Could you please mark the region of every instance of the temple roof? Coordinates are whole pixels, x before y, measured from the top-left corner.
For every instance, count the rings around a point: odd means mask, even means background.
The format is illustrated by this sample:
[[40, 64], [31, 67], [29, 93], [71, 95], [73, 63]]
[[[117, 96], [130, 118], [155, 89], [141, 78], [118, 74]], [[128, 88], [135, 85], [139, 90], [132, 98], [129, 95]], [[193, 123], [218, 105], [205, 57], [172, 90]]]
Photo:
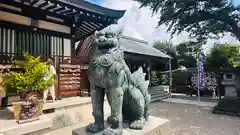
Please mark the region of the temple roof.
[[67, 1], [64, 3], [68, 3], [77, 6], [75, 7], [79, 7], [79, 8], [87, 10], [87, 11], [96, 13], [107, 16], [117, 19], [121, 18], [124, 15], [125, 11], [126, 10], [115, 10], [107, 8], [93, 4], [83, 0], [58, 0], [61, 1]]
[[141, 40], [125, 36], [120, 36], [119, 40], [120, 48], [125, 52], [133, 53], [138, 54], [150, 56], [164, 58], [168, 58], [168, 59], [172, 57], [156, 49], [148, 44], [148, 42]]
[[[117, 20], [123, 16], [125, 12], [124, 10], [116, 10], [110, 9], [93, 4], [90, 3], [83, 0], [4, 0], [0, 1], [0, 10], [11, 12], [22, 15], [31, 17], [36, 20], [57, 21], [55, 20], [51, 20], [48, 16], [52, 16], [58, 18], [63, 19], [63, 22], [56, 22], [74, 28], [72, 32], [76, 40], [80, 40], [90, 35], [95, 31], [98, 30], [98, 31], [112, 24], [117, 23]], [[1, 6], [1, 3], [15, 7], [20, 8], [20, 11], [10, 9], [5, 6]]]

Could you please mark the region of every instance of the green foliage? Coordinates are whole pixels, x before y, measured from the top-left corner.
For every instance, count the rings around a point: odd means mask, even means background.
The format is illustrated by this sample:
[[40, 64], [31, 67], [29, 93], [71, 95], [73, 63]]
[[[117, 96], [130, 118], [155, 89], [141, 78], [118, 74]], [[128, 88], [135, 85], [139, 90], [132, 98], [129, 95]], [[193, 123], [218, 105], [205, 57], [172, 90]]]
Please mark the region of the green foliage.
[[223, 68], [232, 67], [233, 65], [234, 60], [239, 56], [239, 47], [235, 45], [225, 44], [216, 44], [211, 50], [209, 54], [207, 55], [206, 60], [206, 66], [216, 68], [218, 69]]
[[165, 41], [158, 41], [154, 43], [153, 47], [167, 54], [172, 57], [171, 64], [172, 64], [172, 68], [173, 70], [179, 68], [178, 60], [176, 52], [176, 49], [171, 42]]
[[[192, 41], [187, 41], [189, 42], [183, 42], [177, 45], [176, 47], [177, 55], [178, 53], [179, 64], [187, 68], [195, 68], [197, 65], [197, 61], [196, 57], [197, 55], [201, 50], [202, 45], [196, 42]], [[188, 52], [192, 53], [189, 56]]]
[[153, 47], [167, 54], [168, 53], [177, 51], [175, 49], [175, 48], [171, 42], [167, 41], [156, 41], [153, 45]]
[[49, 79], [45, 80], [44, 76], [48, 73], [49, 69], [49, 66], [45, 63], [47, 62], [40, 62], [40, 57], [35, 58], [31, 56], [27, 53], [24, 53], [24, 59], [23, 61], [15, 60], [14, 61], [17, 67], [21, 68], [25, 71], [23, 72], [11, 72], [10, 75], [4, 76], [4, 83], [6, 88], [8, 92], [19, 92], [38, 91], [42, 91], [49, 85], [53, 84], [54, 76], [54, 74], [50, 73], [50, 75]]
[[171, 42], [165, 41], [158, 41], [154, 43], [153, 47], [169, 55], [173, 58], [172, 61], [172, 69], [178, 69], [180, 65], [181, 65], [187, 68], [193, 68], [197, 66], [197, 61], [195, 57], [191, 55], [187, 55], [187, 53], [189, 50], [188, 46], [195, 46], [196, 49], [195, 49], [191, 51], [197, 54], [199, 50], [200, 52], [201, 50], [201, 45], [193, 41], [184, 42], [179, 44], [180, 45], [174, 46]]
[[[192, 73], [188, 71], [185, 71], [177, 69], [178, 70], [172, 70], [172, 86], [173, 90], [171, 91], [178, 93], [185, 93], [190, 90], [189, 89], [187, 86], [188, 85], [190, 85], [190, 78]], [[166, 71], [162, 72], [158, 72], [158, 74], [157, 74], [160, 81], [160, 83], [158, 84], [165, 85], [169, 85], [169, 71]]]
[[172, 36], [175, 34], [179, 34], [184, 31], [190, 32], [190, 38], [196, 38], [200, 42], [206, 41], [207, 38], [215, 38], [220, 36], [226, 32], [229, 32], [239, 40], [240, 40], [240, 26], [237, 24], [240, 23], [240, 15], [239, 17], [240, 10], [240, 6], [236, 7], [231, 0], [133, 0], [141, 3], [141, 7], [150, 7], [154, 14], [160, 14], [158, 25], [168, 25], [168, 31], [171, 32]]
[[[186, 85], [188, 80], [190, 77], [191, 76], [191, 72], [181, 70], [177, 69], [178, 70], [172, 70], [172, 85]], [[169, 82], [169, 72], [171, 71], [165, 71], [163, 72], [159, 72], [157, 75], [162, 85], [163, 84], [168, 84]]]
[[187, 68], [196, 68], [197, 66], [197, 60], [194, 56], [190, 55], [182, 54], [184, 55], [180, 55], [179, 58], [179, 64]]
[[177, 51], [179, 55], [183, 55], [187, 53], [187, 52], [191, 52], [197, 54], [199, 52], [201, 52], [202, 48], [202, 44], [197, 43], [199, 42], [191, 41], [186, 41], [188, 42], [183, 42], [177, 45], [176, 47], [176, 51]]

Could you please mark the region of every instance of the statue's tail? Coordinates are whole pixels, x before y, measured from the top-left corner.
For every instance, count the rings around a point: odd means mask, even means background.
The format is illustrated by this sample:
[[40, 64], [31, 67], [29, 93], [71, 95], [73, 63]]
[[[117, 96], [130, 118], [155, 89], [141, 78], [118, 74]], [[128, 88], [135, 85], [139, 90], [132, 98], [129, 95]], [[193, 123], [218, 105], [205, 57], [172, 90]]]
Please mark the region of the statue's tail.
[[140, 89], [141, 93], [145, 96], [143, 97], [147, 96], [148, 92], [149, 81], [148, 80], [146, 81], [145, 79], [146, 73], [143, 73], [143, 70], [141, 66], [138, 70], [133, 73], [131, 77], [133, 85], [139, 89]]
[[[148, 80], [146, 81], [145, 79], [146, 73], [143, 73], [143, 70], [141, 66], [138, 70], [133, 73], [131, 77], [132, 81], [132, 82], [136, 88], [138, 88], [141, 92], [145, 100], [145, 105], [147, 108], [150, 102], [151, 98], [151, 97], [148, 93], [149, 82]], [[144, 112], [147, 113], [147, 110]]]

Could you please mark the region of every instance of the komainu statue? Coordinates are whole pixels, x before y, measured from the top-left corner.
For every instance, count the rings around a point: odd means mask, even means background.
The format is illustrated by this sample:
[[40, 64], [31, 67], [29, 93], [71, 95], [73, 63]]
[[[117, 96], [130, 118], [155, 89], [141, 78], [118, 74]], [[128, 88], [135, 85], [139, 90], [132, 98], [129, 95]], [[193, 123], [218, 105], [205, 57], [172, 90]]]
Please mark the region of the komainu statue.
[[[95, 42], [93, 45], [94, 49], [90, 64], [88, 73], [91, 87], [91, 94], [93, 110], [93, 114], [95, 122], [87, 126], [87, 131], [93, 133], [97, 133], [103, 131], [103, 135], [121, 135], [123, 127], [122, 124], [123, 120], [129, 121], [129, 128], [139, 130], [143, 129], [145, 122], [148, 118], [148, 108], [150, 101], [150, 96], [148, 93], [148, 89], [149, 81], [145, 81], [145, 75], [141, 67], [136, 71], [132, 75], [124, 59], [123, 53], [120, 49], [116, 35], [111, 33], [97, 33]], [[106, 121], [111, 125], [110, 128], [104, 129], [104, 118], [103, 107], [105, 92], [111, 109], [111, 114]]]

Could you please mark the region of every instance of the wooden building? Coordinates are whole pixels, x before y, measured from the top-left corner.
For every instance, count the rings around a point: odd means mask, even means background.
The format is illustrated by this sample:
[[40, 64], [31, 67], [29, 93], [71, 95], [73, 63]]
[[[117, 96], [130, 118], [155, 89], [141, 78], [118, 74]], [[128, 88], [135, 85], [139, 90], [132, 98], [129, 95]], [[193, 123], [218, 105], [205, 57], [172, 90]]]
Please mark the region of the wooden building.
[[[21, 57], [23, 52], [28, 52], [34, 56], [41, 56], [44, 58], [51, 58], [54, 60], [58, 75], [58, 96], [72, 95], [78, 93], [81, 88], [80, 86], [73, 86], [65, 87], [67, 84], [64, 83], [62, 91], [60, 81], [64, 80], [69, 82], [69, 78], [73, 75], [63, 75], [69, 73], [77, 75], [79, 82], [79, 78], [86, 79], [86, 75], [79, 75], [78, 72], [86, 67], [84, 64], [85, 57], [77, 57], [76, 55], [79, 50], [87, 37], [94, 33], [96, 30], [100, 30], [112, 24], [116, 24], [118, 20], [124, 15], [125, 11], [119, 11], [106, 8], [95, 5], [82, 0], [1, 0], [0, 3], [0, 64], [4, 65], [8, 65], [12, 63], [10, 58], [14, 57], [16, 58]], [[69, 76], [63, 80], [63, 76]], [[80, 69], [76, 68], [76, 65], [81, 68]], [[77, 46], [74, 44], [78, 42]], [[61, 72], [66, 72], [62, 74]]]
[[[121, 48], [124, 52], [124, 57], [127, 64], [131, 71], [132, 72], [136, 71], [140, 66], [143, 67], [144, 72], [147, 73], [146, 78], [148, 80], [150, 80], [151, 84], [155, 83], [156, 79], [156, 71], [162, 69], [158, 69], [164, 66], [169, 66], [168, 64], [171, 59], [172, 58], [168, 55], [154, 48], [145, 41], [125, 36], [120, 36], [119, 38], [120, 50]], [[87, 66], [90, 53], [89, 55], [91, 49], [91, 45], [94, 40], [94, 36], [89, 36], [89, 37], [85, 39], [84, 43], [79, 49], [77, 56], [85, 58], [85, 62]], [[90, 82], [86, 82], [87, 85]]]
[[120, 47], [124, 52], [124, 57], [129, 68], [130, 68], [131, 72], [133, 72], [135, 71], [141, 66], [146, 74], [146, 79], [149, 80], [150, 80], [150, 84], [153, 84], [156, 78], [156, 71], [162, 70], [158, 68], [164, 65], [164, 66], [168, 66], [168, 62], [171, 58], [170, 56], [156, 49], [150, 45], [145, 41], [129, 37], [125, 36], [120, 36], [119, 41]]

